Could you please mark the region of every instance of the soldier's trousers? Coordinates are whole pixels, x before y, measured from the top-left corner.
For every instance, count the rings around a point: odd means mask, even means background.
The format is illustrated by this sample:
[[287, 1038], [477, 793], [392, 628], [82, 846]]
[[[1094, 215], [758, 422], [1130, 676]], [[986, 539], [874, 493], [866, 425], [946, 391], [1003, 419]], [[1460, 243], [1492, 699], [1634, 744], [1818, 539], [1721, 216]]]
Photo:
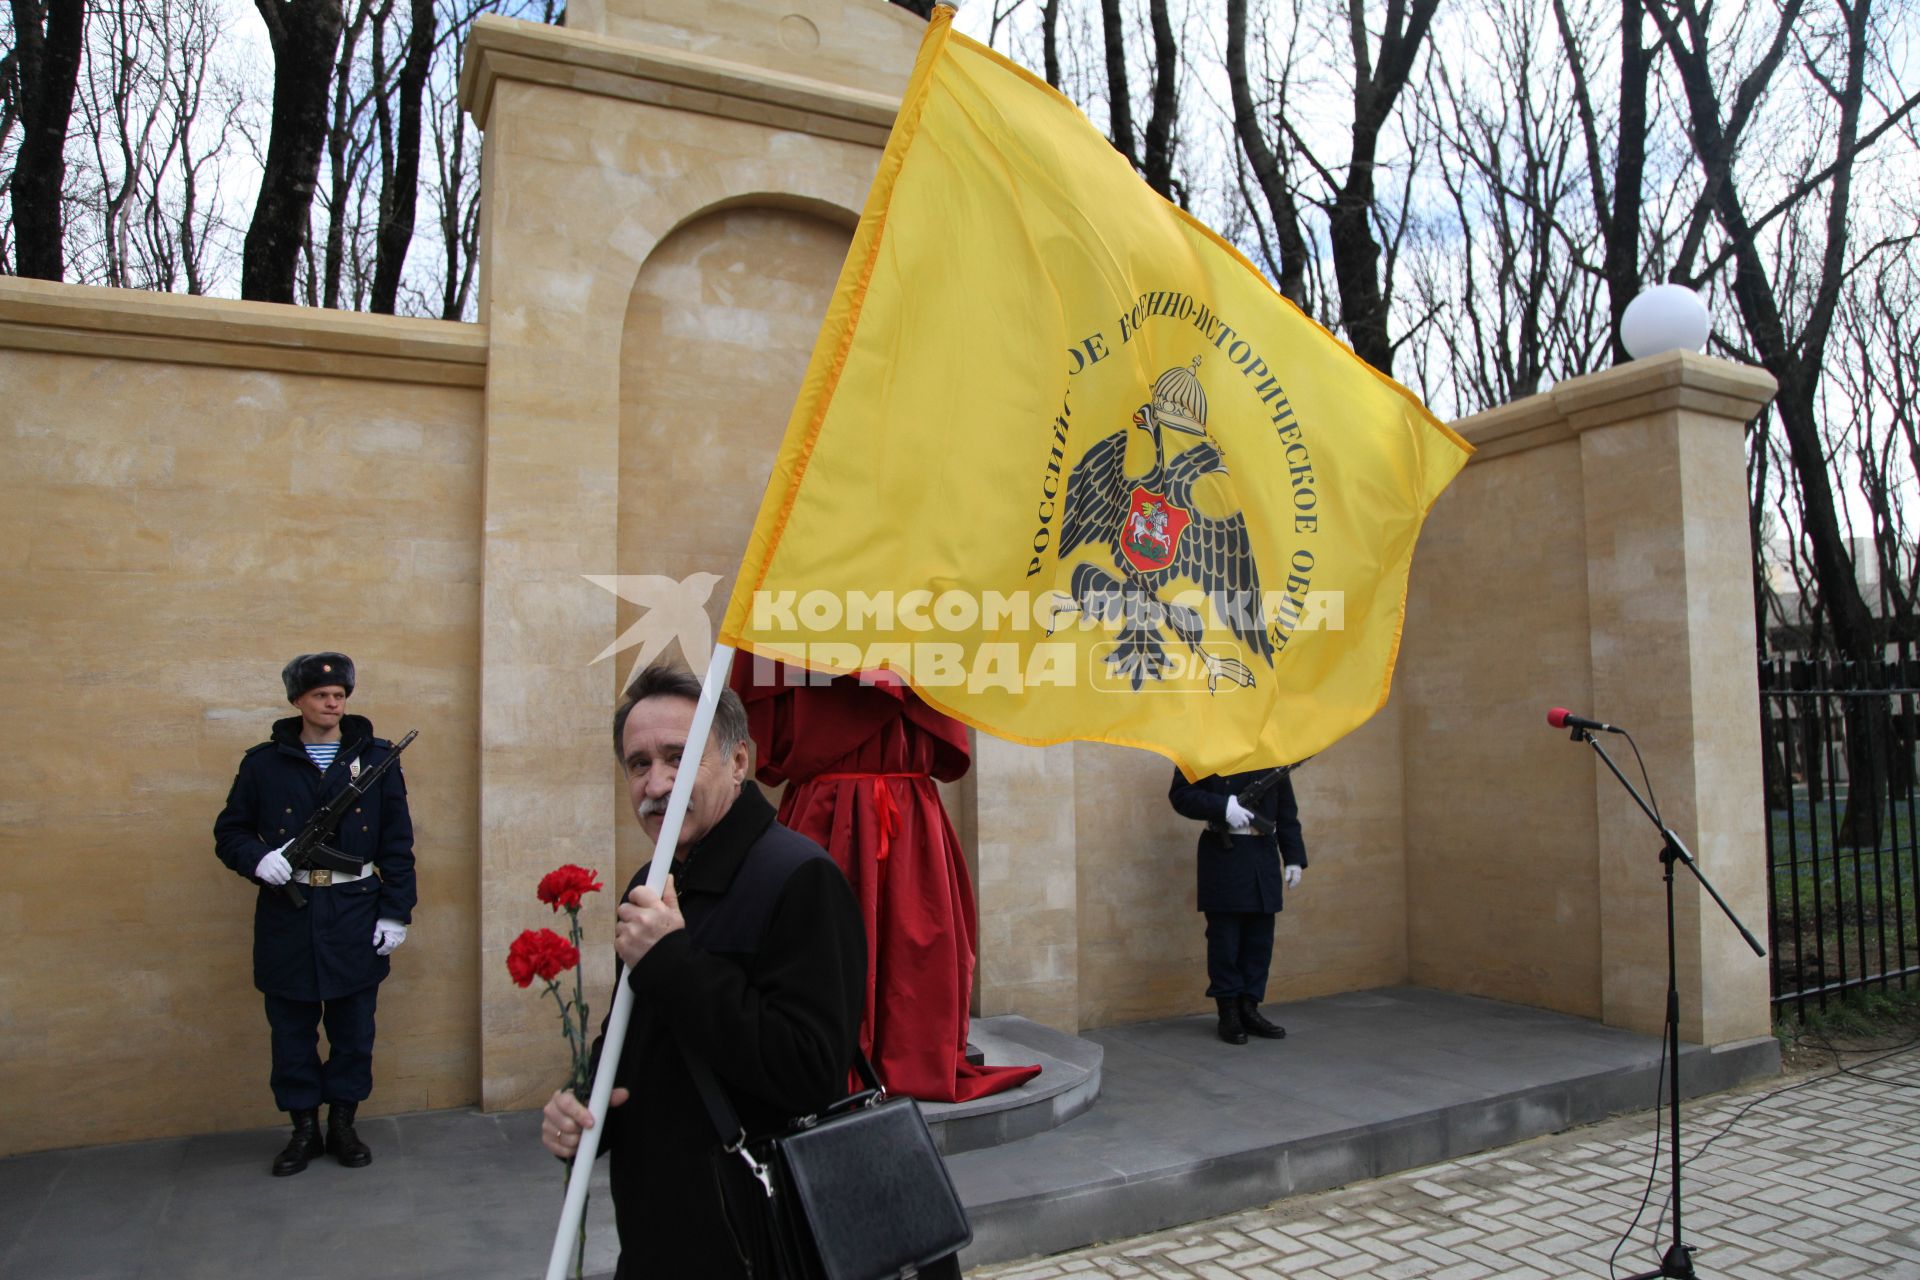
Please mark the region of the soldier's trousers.
[[[298, 1001], [267, 995], [264, 1002], [271, 1031], [271, 1086], [276, 1105], [283, 1111], [310, 1109], [325, 1103], [362, 1101], [371, 1094], [377, 983], [349, 996], [325, 1001]], [[317, 1029], [324, 1021], [329, 1048], [324, 1064], [319, 1055]]]
[[1209, 986], [1205, 995], [1211, 998], [1248, 996], [1257, 1001], [1264, 999], [1273, 946], [1275, 919], [1274, 913], [1241, 913], [1205, 912]]

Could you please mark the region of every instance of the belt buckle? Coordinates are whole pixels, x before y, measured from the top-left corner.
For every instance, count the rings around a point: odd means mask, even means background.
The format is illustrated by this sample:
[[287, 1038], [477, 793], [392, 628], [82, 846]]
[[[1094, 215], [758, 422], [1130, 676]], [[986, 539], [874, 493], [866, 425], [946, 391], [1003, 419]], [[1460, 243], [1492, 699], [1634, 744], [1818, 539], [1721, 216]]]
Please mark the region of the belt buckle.
[[309, 886], [314, 887], [330, 887], [332, 880], [332, 870], [324, 868], [314, 868], [309, 870]]

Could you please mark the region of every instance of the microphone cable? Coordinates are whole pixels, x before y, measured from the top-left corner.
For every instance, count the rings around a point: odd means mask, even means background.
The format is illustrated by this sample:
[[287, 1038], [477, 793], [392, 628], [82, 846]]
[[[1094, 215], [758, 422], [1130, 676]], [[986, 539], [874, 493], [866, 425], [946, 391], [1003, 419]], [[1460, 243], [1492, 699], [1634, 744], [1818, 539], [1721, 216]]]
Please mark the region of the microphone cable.
[[[1617, 1241], [1608, 1259], [1608, 1274], [1611, 1280], [1617, 1280], [1617, 1257], [1627, 1245], [1650, 1204], [1652, 1191], [1661, 1171], [1661, 1157], [1666, 1129], [1663, 1111], [1667, 1073], [1669, 1037], [1667, 1020], [1663, 1019], [1659, 1067], [1656, 1074], [1656, 1094], [1652, 1109], [1655, 1120], [1654, 1142], [1646, 1182], [1640, 1202], [1632, 1219]], [[1660, 1261], [1659, 1230], [1657, 1224], [1653, 1248], [1656, 1261]], [[1666, 1209], [1663, 1204], [1662, 1219]]]
[[[1640, 1202], [1631, 1221], [1618, 1240], [1608, 1258], [1608, 1273], [1611, 1280], [1617, 1276], [1617, 1259], [1635, 1232], [1651, 1201], [1651, 1195], [1660, 1173], [1666, 1126], [1662, 1112], [1665, 1102], [1665, 1089], [1668, 1077], [1669, 1047], [1672, 1041], [1674, 1009], [1669, 1002], [1663, 1019], [1660, 1040], [1661, 1048], [1653, 1107], [1655, 1122], [1654, 1141], [1647, 1179]], [[1635, 756], [1656, 824], [1664, 831], [1665, 825], [1643, 757], [1631, 733], [1621, 729]], [[1666, 1210], [1671, 1204], [1672, 1192], [1670, 1187], [1657, 1219], [1652, 1249], [1656, 1263], [1664, 1262], [1664, 1254], [1660, 1246], [1660, 1223], [1665, 1222]], [[1672, 876], [1672, 868], [1668, 864], [1664, 874]], [[1680, 1162], [1683, 1169], [1687, 1161], [1682, 1154]]]
[[[1845, 1076], [1900, 1088], [1920, 1088], [1920, 1080], [1894, 1079], [1867, 1074], [1861, 1069], [1920, 1049], [1920, 1034], [1890, 1047], [1873, 1050], [1874, 1056], [1851, 1066], [1845, 1062], [1841, 1051], [1823, 1034], [1818, 1039], [1822, 1048], [1834, 1056], [1835, 1066], [1831, 1070], [1763, 1092], [1746, 1102], [1690, 1155], [1682, 1154], [1682, 1169], [1691, 1165], [1731, 1131], [1754, 1108], [1780, 1097]], [[1617, 1242], [1608, 1262], [1610, 1277], [1617, 1275], [1616, 1259], [1637, 1227], [1650, 1202], [1651, 1191], [1658, 1176], [1665, 1126], [1656, 1129], [1653, 1158], [1642, 1200], [1631, 1223]], [[1664, 1101], [1666, 1041], [1663, 1036], [1662, 1066], [1655, 1104], [1656, 1115]], [[1670, 1189], [1656, 1221], [1664, 1221], [1666, 1210], [1672, 1205]], [[1657, 1262], [1662, 1256], [1657, 1235], [1653, 1246]]]

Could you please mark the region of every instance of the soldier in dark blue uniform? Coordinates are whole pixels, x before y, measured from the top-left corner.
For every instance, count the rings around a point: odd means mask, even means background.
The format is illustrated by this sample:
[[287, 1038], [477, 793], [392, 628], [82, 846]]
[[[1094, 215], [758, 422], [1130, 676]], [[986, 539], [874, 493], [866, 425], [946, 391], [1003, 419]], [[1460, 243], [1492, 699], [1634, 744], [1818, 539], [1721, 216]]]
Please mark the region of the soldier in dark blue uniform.
[[[1273, 944], [1275, 916], [1283, 907], [1283, 890], [1298, 885], [1307, 862], [1294, 793], [1288, 776], [1243, 808], [1238, 797], [1272, 770], [1210, 776], [1192, 784], [1176, 769], [1170, 791], [1170, 803], [1181, 815], [1208, 823], [1197, 848], [1198, 908], [1207, 918], [1208, 995], [1217, 1001], [1219, 1037], [1230, 1044], [1246, 1044], [1248, 1035], [1279, 1040], [1287, 1033], [1261, 1014]], [[1256, 814], [1272, 825], [1273, 834], [1259, 834], [1250, 819]]]
[[[325, 1151], [348, 1167], [365, 1167], [372, 1155], [354, 1129], [355, 1107], [371, 1093], [377, 989], [390, 970], [389, 954], [404, 940], [416, 900], [412, 828], [401, 770], [396, 764], [340, 823], [330, 845], [362, 862], [359, 872], [293, 871], [282, 852], [315, 810], [392, 752], [390, 742], [373, 736], [369, 720], [344, 711], [354, 687], [354, 665], [345, 655], [333, 652], [296, 656], [281, 673], [287, 696], [299, 714], [275, 722], [270, 740], [247, 751], [214, 830], [217, 857], [237, 874], [259, 886], [254, 913], [254, 982], [263, 995], [271, 1034], [271, 1086], [277, 1105], [292, 1116], [293, 1137], [271, 1166], [275, 1177], [298, 1173]], [[289, 879], [301, 885], [308, 905], [297, 908], [283, 890]], [[324, 1021], [329, 1047], [326, 1062], [319, 1057], [317, 1027]], [[317, 1119], [322, 1101], [330, 1106], [324, 1140]]]

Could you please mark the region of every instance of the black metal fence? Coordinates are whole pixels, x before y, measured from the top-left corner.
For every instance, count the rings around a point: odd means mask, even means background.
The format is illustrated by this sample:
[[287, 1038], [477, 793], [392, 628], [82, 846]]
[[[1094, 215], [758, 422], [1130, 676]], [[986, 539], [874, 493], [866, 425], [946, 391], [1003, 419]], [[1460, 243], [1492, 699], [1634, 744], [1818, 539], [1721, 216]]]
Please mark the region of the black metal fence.
[[1759, 668], [1768, 817], [1769, 923], [1773, 1002], [1776, 1014], [1824, 1008], [1829, 998], [1852, 989], [1920, 987], [1920, 788], [1916, 788], [1916, 743], [1920, 718], [1920, 665], [1904, 647], [1900, 657], [1869, 665], [1824, 659], [1769, 661]]

